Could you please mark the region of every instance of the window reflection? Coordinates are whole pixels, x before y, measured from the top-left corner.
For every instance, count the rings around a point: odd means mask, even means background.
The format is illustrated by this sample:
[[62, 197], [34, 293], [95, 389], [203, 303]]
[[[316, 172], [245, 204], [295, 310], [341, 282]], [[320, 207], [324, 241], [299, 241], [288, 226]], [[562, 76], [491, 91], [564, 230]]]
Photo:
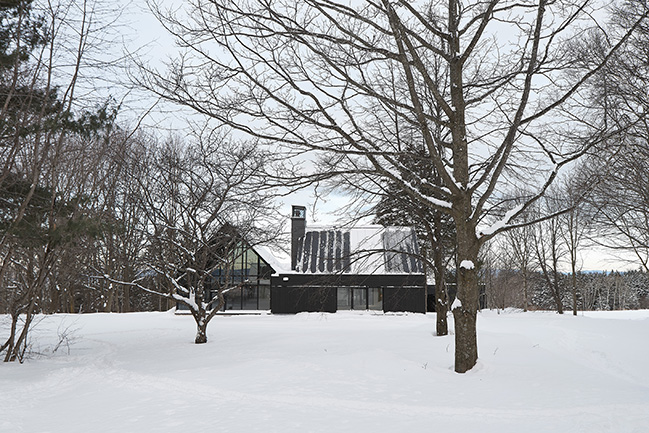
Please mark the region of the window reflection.
[[367, 288], [353, 288], [353, 301], [352, 308], [355, 310], [367, 310]]
[[240, 288], [232, 289], [225, 293], [225, 310], [270, 310], [270, 278], [273, 270], [256, 252], [242, 244], [233, 250], [229, 266], [217, 269], [213, 272], [211, 284], [214, 288], [211, 295], [216, 297], [216, 292], [221, 288], [226, 288], [234, 286], [241, 286]]
[[337, 290], [337, 310], [383, 310], [382, 299], [382, 288], [377, 288], [357, 287], [353, 288], [349, 287], [339, 287]]
[[382, 290], [379, 288], [368, 288], [368, 309], [373, 310], [383, 310], [382, 299]]
[[337, 310], [348, 310], [352, 309], [350, 291], [352, 290], [348, 287], [339, 287], [337, 290]]
[[258, 310], [270, 310], [270, 280], [262, 280], [264, 281], [268, 281], [268, 283], [264, 283], [260, 282], [258, 289]]
[[242, 310], [257, 310], [257, 287], [252, 285], [245, 285], [242, 290]]
[[226, 302], [225, 309], [228, 310], [241, 310], [241, 303], [242, 293], [241, 289], [236, 289], [228, 291], [225, 295]]

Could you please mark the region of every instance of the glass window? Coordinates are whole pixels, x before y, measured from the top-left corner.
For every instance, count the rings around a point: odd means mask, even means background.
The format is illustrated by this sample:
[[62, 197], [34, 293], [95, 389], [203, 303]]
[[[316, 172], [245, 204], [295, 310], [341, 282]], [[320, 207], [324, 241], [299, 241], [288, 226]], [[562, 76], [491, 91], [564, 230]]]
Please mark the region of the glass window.
[[253, 250], [249, 249], [246, 252], [246, 258], [247, 276], [251, 278], [256, 278], [258, 274], [259, 257]]
[[246, 243], [242, 242], [230, 250], [230, 259], [226, 266], [214, 270], [208, 285], [215, 295], [217, 287], [230, 287], [246, 283], [246, 287], [229, 291], [225, 294], [225, 310], [266, 310], [270, 309], [270, 278], [273, 271], [269, 265], [253, 250]]
[[272, 269], [266, 264], [262, 261], [260, 261], [260, 265], [259, 276], [262, 278], [270, 278], [270, 277], [272, 273]]
[[351, 301], [351, 289], [348, 287], [339, 287], [337, 290], [337, 310], [348, 310], [352, 308]]
[[352, 308], [355, 310], [367, 310], [367, 288], [353, 288], [353, 303]]
[[[262, 280], [259, 285], [258, 292], [258, 308], [261, 310], [270, 310], [270, 280]], [[269, 281], [266, 284], [265, 281]]]
[[242, 288], [243, 306], [242, 310], [257, 310], [257, 286], [247, 285]]
[[242, 292], [241, 288], [237, 289], [231, 290], [225, 293], [226, 306], [226, 310], [241, 310], [242, 298]]
[[232, 263], [231, 278], [237, 282], [241, 282], [244, 277], [245, 272], [244, 270], [245, 266], [244, 264], [246, 252], [241, 246], [237, 246], [233, 251], [232, 259]]
[[371, 310], [383, 310], [382, 299], [382, 288], [368, 288], [368, 308]]

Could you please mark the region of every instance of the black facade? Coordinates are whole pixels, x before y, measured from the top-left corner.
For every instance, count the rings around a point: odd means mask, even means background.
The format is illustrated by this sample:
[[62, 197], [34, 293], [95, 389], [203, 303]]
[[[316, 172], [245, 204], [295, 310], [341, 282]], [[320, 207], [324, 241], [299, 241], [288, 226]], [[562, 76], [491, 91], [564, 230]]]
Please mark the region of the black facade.
[[426, 292], [424, 288], [420, 286], [416, 287], [389, 287], [383, 289], [384, 301], [384, 312], [397, 312], [404, 311], [420, 313], [426, 313]]
[[307, 274], [291, 273], [271, 277], [271, 312], [282, 314], [291, 314], [305, 311], [316, 312], [333, 312], [344, 309], [375, 310], [388, 312], [405, 311], [426, 313], [426, 301], [425, 278], [424, 274], [393, 274], [371, 275], [347, 274]]
[[301, 312], [328, 312], [333, 313], [337, 311], [336, 287], [295, 287], [277, 286], [273, 284], [271, 287], [271, 312], [275, 314], [295, 314]]
[[[427, 302], [427, 312], [436, 312], [435, 287], [436, 286], [432, 285], [428, 287]], [[479, 310], [487, 308], [486, 285], [484, 284], [479, 284], [479, 291], [478, 308]], [[446, 286], [448, 298], [448, 306], [452, 305], [456, 297], [457, 291], [457, 283], [447, 283]]]

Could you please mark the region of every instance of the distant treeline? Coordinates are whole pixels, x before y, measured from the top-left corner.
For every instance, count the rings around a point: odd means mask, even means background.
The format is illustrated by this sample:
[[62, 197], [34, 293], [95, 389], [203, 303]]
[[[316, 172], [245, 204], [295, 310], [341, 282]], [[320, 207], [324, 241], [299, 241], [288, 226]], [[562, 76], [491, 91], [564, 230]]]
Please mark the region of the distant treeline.
[[[641, 309], [649, 308], [649, 273], [640, 271], [632, 271], [624, 272], [613, 271], [609, 272], [578, 272], [576, 276], [577, 302], [578, 310], [608, 310]], [[523, 277], [519, 271], [509, 270], [499, 270], [486, 274], [487, 299], [489, 308], [505, 308], [509, 307], [524, 308]], [[532, 272], [527, 276], [528, 298], [528, 308], [548, 310], [557, 309], [551, 289], [541, 272]], [[564, 309], [569, 310], [572, 304], [571, 274], [559, 274], [559, 284], [561, 299]]]

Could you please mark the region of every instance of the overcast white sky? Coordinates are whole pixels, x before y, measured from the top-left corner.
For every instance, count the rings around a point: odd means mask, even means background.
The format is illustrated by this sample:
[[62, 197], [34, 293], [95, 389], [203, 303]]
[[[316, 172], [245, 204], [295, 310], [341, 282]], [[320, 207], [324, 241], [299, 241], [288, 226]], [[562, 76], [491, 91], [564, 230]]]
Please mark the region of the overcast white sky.
[[[125, 10], [118, 21], [123, 27], [120, 44], [124, 50], [135, 53], [143, 60], [152, 65], [161, 66], [164, 61], [175, 54], [174, 41], [150, 12], [145, 0], [118, 0]], [[316, 200], [314, 189], [308, 189], [282, 198], [282, 209], [286, 216], [287, 224], [290, 213], [290, 206], [296, 204], [308, 206], [308, 223], [321, 225], [341, 223], [340, 213], [337, 209], [347, 203], [346, 197], [339, 195], [330, 196]], [[581, 253], [582, 270], [637, 269], [638, 265], [620, 259], [602, 248], [590, 248]], [[171, 108], [161, 103], [147, 118], [145, 124], [163, 129], [170, 128], [182, 130], [187, 124], [185, 117], [189, 113], [184, 113], [176, 107]], [[138, 117], [156, 102], [156, 98], [143, 96], [140, 92], [130, 93], [126, 103]], [[165, 4], [172, 8], [182, 6], [182, 2], [163, 0]]]
[[[138, 55], [141, 59], [154, 66], [163, 66], [164, 61], [173, 56], [175, 51], [174, 41], [150, 11], [145, 0], [119, 0], [124, 8], [124, 12], [120, 18], [120, 23], [124, 25], [124, 33], [121, 39], [124, 50]], [[305, 205], [308, 209], [308, 218], [310, 223], [321, 225], [340, 223], [340, 215], [335, 211], [341, 206], [347, 203], [346, 199], [339, 195], [331, 195], [325, 198], [316, 199], [316, 191], [312, 188], [282, 197], [284, 214], [289, 218], [291, 205]], [[159, 103], [144, 124], [151, 126], [156, 125], [161, 128], [181, 129], [187, 125], [184, 116], [192, 116], [189, 112], [179, 112], [178, 108]], [[127, 104], [133, 107], [136, 112], [143, 112], [156, 103], [156, 98], [144, 98], [138, 93], [133, 93], [128, 99]], [[178, 8], [182, 3], [177, 1], [163, 0], [167, 8]], [[132, 117], [139, 117], [139, 113]]]

